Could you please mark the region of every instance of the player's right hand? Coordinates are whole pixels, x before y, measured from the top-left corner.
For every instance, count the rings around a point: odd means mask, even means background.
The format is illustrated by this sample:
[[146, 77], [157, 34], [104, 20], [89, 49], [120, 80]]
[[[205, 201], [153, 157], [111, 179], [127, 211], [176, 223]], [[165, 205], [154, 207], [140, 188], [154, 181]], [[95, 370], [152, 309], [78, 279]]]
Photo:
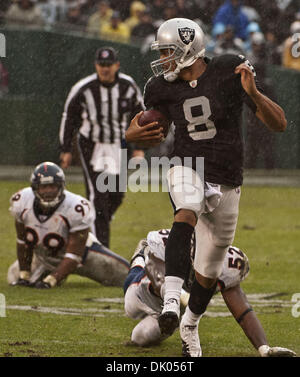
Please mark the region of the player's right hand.
[[135, 143], [139, 145], [144, 144], [148, 146], [153, 146], [157, 145], [164, 139], [163, 130], [162, 128], [157, 129], [153, 129], [154, 126], [157, 126], [158, 122], [153, 122], [148, 124], [144, 126], [139, 125], [138, 121], [143, 112], [141, 111], [131, 120], [130, 125], [125, 134], [126, 142]]

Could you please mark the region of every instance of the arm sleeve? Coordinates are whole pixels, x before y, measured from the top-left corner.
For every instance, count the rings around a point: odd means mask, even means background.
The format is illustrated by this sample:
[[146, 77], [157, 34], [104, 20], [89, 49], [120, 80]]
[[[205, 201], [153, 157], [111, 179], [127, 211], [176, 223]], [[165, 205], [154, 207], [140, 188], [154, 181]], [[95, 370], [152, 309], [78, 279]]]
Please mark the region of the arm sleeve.
[[162, 78], [151, 77], [146, 84], [144, 90], [144, 103], [147, 111], [148, 110], [153, 108], [159, 111], [165, 115], [167, 119], [170, 119], [170, 115], [166, 105], [167, 103], [168, 92], [168, 88], [162, 87], [161, 82]]
[[81, 124], [81, 119], [82, 121], [81, 115], [83, 108], [83, 101], [84, 101], [82, 93], [75, 90], [73, 87], [69, 94], [65, 103], [64, 110], [61, 121], [59, 135], [60, 147], [62, 152], [70, 152], [72, 147], [72, 140], [74, 132], [78, 130]]
[[[253, 113], [256, 113], [257, 109], [257, 107], [255, 103], [251, 98], [245, 91], [242, 86], [241, 81], [241, 77], [240, 75], [236, 75], [235, 86], [234, 86], [236, 91], [240, 93], [243, 102], [250, 108]], [[233, 64], [234, 65], [233, 70], [239, 65], [243, 63], [245, 63], [253, 72], [255, 76], [255, 83], [258, 90], [263, 94], [263, 90], [259, 82], [256, 77], [256, 74], [254, 68], [247, 58], [246, 59], [243, 55], [239, 55], [234, 57]]]
[[29, 199], [28, 190], [24, 189], [23, 189], [14, 194], [10, 199], [10, 205], [9, 210], [11, 214], [15, 219], [17, 221], [23, 223], [23, 221], [22, 216], [25, 208], [24, 203], [26, 203]]
[[77, 201], [73, 203], [68, 212], [68, 219], [70, 226], [70, 233], [85, 229], [90, 228], [95, 220], [95, 211], [93, 207], [89, 201], [81, 197]]

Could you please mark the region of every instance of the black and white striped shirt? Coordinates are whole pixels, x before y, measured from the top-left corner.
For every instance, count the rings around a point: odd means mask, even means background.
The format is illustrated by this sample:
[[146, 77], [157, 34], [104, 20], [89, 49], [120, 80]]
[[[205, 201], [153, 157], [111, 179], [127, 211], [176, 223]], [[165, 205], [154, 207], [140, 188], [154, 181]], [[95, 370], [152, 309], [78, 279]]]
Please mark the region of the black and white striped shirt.
[[87, 76], [76, 83], [72, 88], [67, 98], [65, 105], [61, 123], [59, 136], [61, 149], [64, 152], [70, 152], [73, 134], [77, 131], [83, 136], [92, 142], [98, 142], [110, 144], [120, 144], [125, 138], [125, 131], [134, 115], [144, 109], [143, 100], [140, 90], [132, 77], [118, 71], [115, 82], [110, 85], [105, 85], [100, 82], [97, 73]]

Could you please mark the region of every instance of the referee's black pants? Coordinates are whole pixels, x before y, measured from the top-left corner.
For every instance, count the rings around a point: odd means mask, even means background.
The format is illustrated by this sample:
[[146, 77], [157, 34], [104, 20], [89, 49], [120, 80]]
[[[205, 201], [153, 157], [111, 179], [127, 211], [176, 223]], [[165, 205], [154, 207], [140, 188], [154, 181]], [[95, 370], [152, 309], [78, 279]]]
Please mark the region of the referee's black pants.
[[[98, 176], [102, 172], [95, 172], [90, 164], [90, 162], [95, 144], [82, 136], [83, 135], [79, 135], [78, 140], [78, 148], [82, 164], [84, 175], [86, 191], [86, 195], [89, 200], [94, 206], [96, 214], [96, 217], [93, 231], [100, 242], [107, 247], [109, 247], [110, 235], [110, 222], [113, 215], [121, 204], [126, 193], [117, 191], [115, 192], [105, 191], [107, 192], [101, 192], [98, 190], [96, 185]], [[116, 175], [116, 187], [119, 188], [119, 175]]]

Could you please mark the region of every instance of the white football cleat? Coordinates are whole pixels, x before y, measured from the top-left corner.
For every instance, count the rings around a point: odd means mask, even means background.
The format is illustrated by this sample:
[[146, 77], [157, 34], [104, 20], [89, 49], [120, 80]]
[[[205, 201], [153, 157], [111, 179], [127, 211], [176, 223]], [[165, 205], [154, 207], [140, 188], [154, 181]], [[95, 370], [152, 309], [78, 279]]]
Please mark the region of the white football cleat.
[[184, 320], [184, 315], [183, 317], [180, 324], [180, 334], [182, 342], [182, 355], [185, 357], [201, 357], [202, 353], [198, 331], [198, 324], [192, 325], [187, 324]]
[[270, 347], [266, 345], [262, 345], [264, 346], [260, 346], [258, 350], [262, 358], [263, 357], [296, 357], [296, 353], [293, 351], [289, 349], [281, 347]]
[[158, 321], [161, 333], [164, 336], [168, 336], [172, 335], [175, 330], [179, 325], [180, 308], [180, 304], [177, 299], [173, 298], [170, 298], [164, 305], [161, 315], [158, 317]]

